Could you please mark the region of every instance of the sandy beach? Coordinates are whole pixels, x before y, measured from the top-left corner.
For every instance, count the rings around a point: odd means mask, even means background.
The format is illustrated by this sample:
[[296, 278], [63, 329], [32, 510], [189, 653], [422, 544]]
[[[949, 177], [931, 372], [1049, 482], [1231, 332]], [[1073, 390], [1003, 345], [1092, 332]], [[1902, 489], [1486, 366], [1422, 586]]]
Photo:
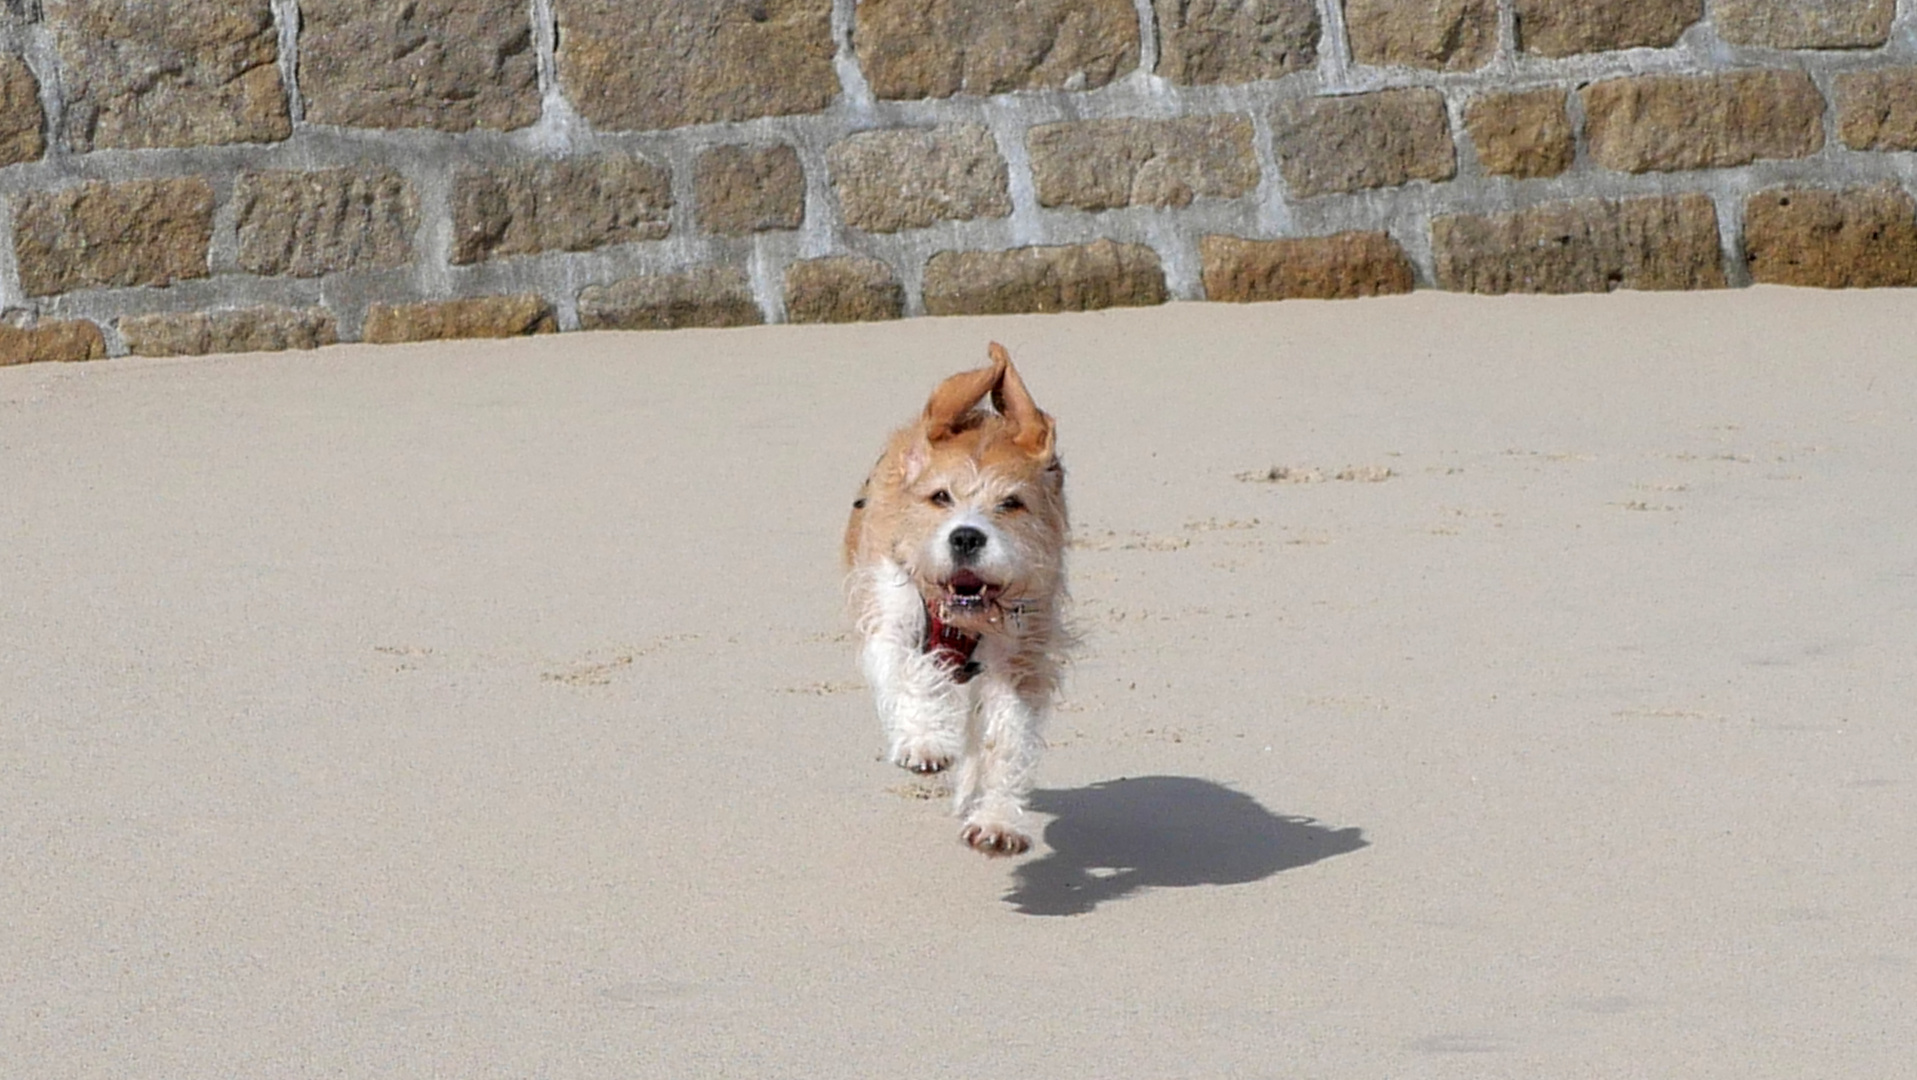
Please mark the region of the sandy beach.
[[[1917, 291], [1828, 293], [1761, 288], [1719, 293], [1490, 298], [1431, 293], [1367, 302], [1172, 306], [1081, 315], [621, 334], [0, 369], [0, 1076], [40, 1078], [309, 1077], [1722, 1077], [1911, 1077], [1917, 1012]], [[887, 765], [842, 608], [837, 543], [848, 502], [888, 429], [914, 415], [937, 378], [981, 362], [987, 340], [1004, 341], [1058, 426], [1073, 499], [1075, 623], [1083, 638], [1040, 773], [1041, 843], [1024, 859], [990, 861], [962, 848], [937, 786]]]

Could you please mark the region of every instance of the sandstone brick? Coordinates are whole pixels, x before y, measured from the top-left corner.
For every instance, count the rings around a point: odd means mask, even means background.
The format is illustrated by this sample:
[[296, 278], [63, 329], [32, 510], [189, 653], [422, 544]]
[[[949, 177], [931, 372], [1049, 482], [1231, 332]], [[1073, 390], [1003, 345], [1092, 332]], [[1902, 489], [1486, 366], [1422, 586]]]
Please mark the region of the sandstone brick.
[[1845, 146], [1859, 150], [1901, 151], [1917, 150], [1917, 68], [1901, 67], [1870, 70], [1838, 75], [1835, 84], [1838, 134]]
[[805, 175], [795, 148], [784, 144], [764, 147], [720, 146], [701, 154], [695, 166], [695, 188], [699, 222], [704, 229], [722, 235], [742, 235], [770, 229], [797, 229], [803, 222], [805, 195]]
[[1092, 211], [1132, 205], [1182, 208], [1198, 197], [1235, 198], [1255, 188], [1260, 174], [1252, 145], [1252, 125], [1246, 117], [1225, 115], [1162, 120], [1126, 119], [1080, 121], [1034, 126], [1026, 137], [1040, 204], [1048, 207], [1069, 206]]
[[1485, 94], [1468, 102], [1463, 119], [1482, 167], [1490, 174], [1527, 178], [1553, 177], [1567, 170], [1575, 158], [1574, 132], [1566, 110], [1566, 91], [1559, 86], [1536, 90]]
[[1720, 288], [1725, 286], [1716, 216], [1711, 199], [1699, 193], [1614, 200], [1585, 199], [1546, 204], [1504, 215], [1484, 216], [1463, 214], [1435, 217], [1432, 226], [1437, 282], [1443, 289], [1484, 293], [1530, 292], [1549, 293], [1602, 292], [1620, 288], [1646, 290]]
[[1401, 0], [1345, 0], [1344, 7], [1348, 38], [1354, 61], [1362, 64], [1403, 66], [1448, 71], [1469, 71], [1487, 64], [1496, 52], [1498, 37], [1497, 0], [1436, 0], [1432, 2], [1406, 3]]
[[391, 169], [345, 167], [302, 172], [290, 171], [241, 174], [235, 185], [240, 267], [255, 274], [312, 277], [336, 271], [391, 268], [411, 261], [419, 206], [412, 186]]
[[673, 329], [691, 327], [723, 327], [760, 324], [763, 318], [744, 270], [730, 267], [709, 267], [681, 273], [643, 276], [584, 289], [577, 300], [583, 329]]
[[1272, 113], [1274, 147], [1282, 173], [1294, 198], [1400, 185], [1413, 180], [1443, 180], [1455, 174], [1455, 152], [1442, 93], [1432, 89], [1397, 89], [1339, 97], [1317, 97], [1280, 101]]
[[203, 312], [167, 313], [120, 318], [117, 325], [132, 354], [160, 357], [316, 348], [338, 342], [336, 317], [323, 308], [296, 309], [264, 306]]
[[1711, 11], [1717, 34], [1732, 44], [1783, 49], [1846, 48], [1871, 48], [1887, 42], [1896, 7], [1895, 0], [1712, 0]]
[[479, 128], [508, 130], [532, 124], [541, 113], [536, 54], [526, 0], [300, 0], [299, 81], [308, 120], [320, 124], [382, 128], [430, 128], [458, 132]]
[[165, 286], [177, 280], [207, 277], [214, 202], [211, 187], [199, 177], [114, 183], [94, 182], [18, 196], [14, 209], [14, 249], [22, 287], [29, 296], [49, 295], [90, 287]]
[[1135, 69], [1139, 55], [1138, 16], [1131, 0], [1027, 0], [1014, 4], [979, 4], [972, 0], [863, 0], [857, 5], [853, 41], [862, 69], [876, 97], [892, 99], [942, 98], [961, 93], [983, 95], [1044, 88], [1093, 89]]
[[1092, 310], [1118, 306], [1147, 306], [1165, 302], [1167, 295], [1160, 259], [1150, 247], [1102, 239], [1086, 245], [1022, 248], [1006, 251], [941, 251], [930, 257], [924, 270], [923, 295], [928, 315], [969, 315]]
[[622, 0], [561, 0], [556, 5], [560, 31], [558, 65], [562, 82], [575, 108], [601, 129], [646, 130], [823, 110], [839, 94], [830, 24], [832, 0], [651, 0], [641, 5]]
[[105, 358], [106, 352], [103, 335], [98, 326], [89, 321], [42, 321], [30, 327], [21, 327], [0, 319], [0, 366], [29, 363], [62, 361], [66, 362], [85, 361]]
[[1386, 232], [1351, 231], [1323, 237], [1253, 240], [1221, 235], [1206, 235], [1199, 244], [1206, 298], [1216, 301], [1253, 302], [1289, 299], [1339, 299], [1412, 292], [1416, 275], [1407, 254]]
[[1265, 0], [1249, 3], [1226, 0], [1153, 0], [1160, 52], [1155, 74], [1176, 83], [1188, 85], [1239, 83], [1273, 79], [1315, 67], [1321, 26], [1314, 0]]
[[382, 344], [439, 340], [506, 337], [552, 333], [558, 328], [550, 305], [537, 295], [479, 297], [446, 301], [396, 305], [375, 303], [369, 308], [362, 334], [364, 342]]
[[45, 152], [44, 115], [39, 98], [39, 84], [24, 61], [19, 56], [0, 54], [0, 167], [38, 159]]
[[838, 323], [898, 319], [904, 314], [904, 289], [888, 265], [875, 259], [852, 256], [839, 256], [794, 262], [785, 273], [785, 302], [788, 321], [795, 323]]
[[75, 151], [171, 147], [283, 140], [291, 134], [290, 114], [278, 67], [278, 36], [268, 0], [170, 0], [166, 3], [130, 3], [125, 0], [44, 0], [44, 14], [59, 48], [66, 105], [63, 130]]
[[1704, 17], [1704, 0], [1514, 0], [1518, 47], [1527, 52], [1554, 57], [1638, 47], [1667, 47], [1675, 44], [1684, 31]]
[[828, 150], [828, 162], [847, 225], [869, 232], [888, 232], [924, 227], [939, 221], [1008, 216], [1011, 212], [1007, 168], [989, 131], [981, 125], [957, 125], [926, 130], [900, 129], [864, 132], [839, 141]]
[[1780, 189], [1756, 193], [1745, 204], [1744, 255], [1754, 282], [1828, 288], [1917, 286], [1917, 201], [1896, 185], [1885, 184], [1870, 188], [1846, 190]]
[[667, 235], [672, 201], [669, 170], [634, 156], [608, 156], [462, 169], [455, 175], [451, 197], [454, 235], [451, 262], [461, 264], [547, 251], [584, 251], [610, 245], [656, 239]]
[[1585, 135], [1592, 157], [1605, 167], [1626, 172], [1669, 171], [1742, 165], [1762, 158], [1803, 158], [1823, 148], [1823, 98], [1806, 74], [1798, 71], [1762, 70], [1707, 76], [1644, 76], [1615, 79], [1592, 84], [1581, 89], [1586, 114]]

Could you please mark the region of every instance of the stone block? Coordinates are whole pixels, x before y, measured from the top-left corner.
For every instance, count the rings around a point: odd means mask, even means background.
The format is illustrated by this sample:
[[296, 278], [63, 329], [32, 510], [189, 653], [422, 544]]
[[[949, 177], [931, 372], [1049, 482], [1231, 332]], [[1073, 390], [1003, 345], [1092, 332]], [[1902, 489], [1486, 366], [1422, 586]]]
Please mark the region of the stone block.
[[1737, 166], [1761, 159], [1801, 158], [1823, 148], [1823, 97], [1802, 71], [1752, 70], [1705, 76], [1635, 76], [1596, 82], [1581, 89], [1586, 115], [1585, 136], [1592, 157], [1607, 168], [1628, 172], [1667, 171]]
[[202, 178], [139, 180], [118, 183], [94, 182], [17, 196], [14, 206], [14, 248], [22, 289], [30, 296], [51, 295], [89, 287], [165, 286], [177, 280], [207, 277], [214, 204], [212, 189]]
[[1487, 173], [1522, 178], [1539, 178], [1559, 175], [1571, 166], [1575, 158], [1574, 131], [1566, 110], [1566, 91], [1561, 87], [1548, 87], [1543, 89], [1487, 94], [1472, 99], [1465, 108], [1464, 121], [1480, 163]]
[[1896, 9], [1895, 0], [1712, 0], [1711, 12], [1715, 29], [1725, 41], [1738, 45], [1782, 49], [1873, 48], [1886, 44]]
[[0, 366], [40, 362], [72, 362], [102, 359], [107, 355], [102, 333], [96, 324], [86, 320], [58, 321], [43, 320], [32, 326], [22, 327], [0, 319]]
[[1684, 31], [1704, 17], [1704, 0], [1514, 0], [1517, 44], [1522, 51], [1552, 57], [1643, 47], [1667, 47], [1675, 44]]
[[396, 305], [375, 303], [369, 307], [362, 335], [364, 342], [380, 344], [459, 339], [511, 337], [555, 332], [558, 328], [551, 306], [538, 295], [484, 296], [447, 301]]
[[595, 125], [605, 130], [647, 130], [813, 112], [825, 108], [839, 93], [830, 23], [832, 0], [649, 0], [641, 5], [622, 0], [556, 0], [559, 29], [558, 68], [563, 86], [575, 108]]
[[1828, 288], [1917, 286], [1917, 201], [1898, 186], [1888, 184], [1852, 190], [1778, 189], [1756, 193], [1746, 202], [1743, 239], [1747, 265], [1755, 282]]
[[1094, 211], [1133, 205], [1182, 208], [1197, 198], [1235, 198], [1255, 188], [1259, 178], [1251, 121], [1243, 116], [1219, 115], [1160, 120], [1124, 119], [1078, 121], [1034, 126], [1027, 134], [1028, 149], [1040, 204], [1047, 207], [1067, 206]]
[[1840, 74], [1835, 79], [1837, 129], [1843, 145], [1856, 150], [1899, 151], [1917, 150], [1917, 67], [1894, 67]]
[[239, 266], [249, 272], [265, 275], [317, 276], [336, 271], [392, 268], [407, 264], [413, 257], [413, 239], [418, 223], [418, 199], [411, 185], [391, 169], [346, 167], [308, 171], [283, 171], [241, 174], [235, 185]]
[[878, 260], [854, 256], [839, 256], [794, 262], [785, 273], [785, 303], [788, 322], [799, 323], [841, 323], [898, 319], [904, 314], [905, 293], [889, 265]]
[[1339, 299], [1405, 293], [1415, 287], [1415, 271], [1405, 251], [1385, 232], [1352, 231], [1321, 237], [1252, 240], [1223, 235], [1206, 235], [1199, 244], [1206, 298], [1214, 301], [1257, 302], [1290, 299]]
[[44, 115], [39, 98], [39, 84], [22, 57], [0, 53], [0, 167], [39, 159], [45, 150]]
[[1412, 3], [1401, 0], [1345, 0], [1344, 8], [1348, 39], [1354, 61], [1361, 64], [1420, 68], [1445, 71], [1469, 71], [1483, 66], [1493, 58], [1498, 44], [1498, 0], [1434, 0]]
[[933, 315], [969, 315], [1092, 310], [1120, 306], [1147, 306], [1163, 303], [1168, 297], [1160, 260], [1150, 247], [1102, 239], [1085, 245], [1022, 248], [1005, 251], [941, 251], [929, 258], [924, 271], [923, 294], [926, 313]]
[[121, 318], [117, 325], [130, 351], [137, 355], [159, 357], [302, 349], [311, 349], [338, 342], [336, 318], [324, 308], [293, 309], [271, 306], [196, 312], [154, 314]]
[[72, 150], [136, 149], [285, 140], [291, 133], [290, 113], [278, 66], [278, 34], [268, 0], [170, 0], [164, 3], [131, 3], [126, 0], [44, 0], [44, 15], [58, 46], [65, 103], [64, 132]]
[[698, 221], [705, 230], [722, 235], [738, 236], [766, 230], [799, 228], [803, 221], [805, 198], [805, 175], [796, 150], [788, 145], [757, 147], [730, 145], [712, 148], [700, 155], [695, 166], [695, 192]]
[[1447, 290], [1486, 293], [1559, 293], [1720, 288], [1725, 286], [1717, 221], [1712, 201], [1701, 193], [1613, 200], [1587, 199], [1545, 204], [1503, 215], [1450, 215], [1433, 218], [1432, 233], [1438, 286]]
[[1276, 79], [1295, 72], [1310, 70], [1316, 65], [1321, 26], [1314, 0], [1152, 0], [1160, 51], [1155, 73], [1172, 82], [1187, 85], [1230, 84]]
[[1415, 180], [1443, 180], [1455, 175], [1455, 154], [1443, 95], [1435, 89], [1392, 89], [1346, 96], [1291, 99], [1279, 102], [1272, 111], [1273, 142], [1281, 171], [1293, 199], [1399, 185]]
[[611, 245], [657, 239], [667, 235], [672, 201], [669, 170], [641, 158], [619, 155], [460, 169], [455, 175], [451, 197], [454, 235], [451, 262], [461, 265], [492, 259], [550, 251], [585, 251]]
[[870, 232], [890, 232], [928, 226], [938, 221], [1008, 216], [1012, 211], [1007, 168], [988, 129], [980, 125], [955, 125], [932, 129], [893, 129], [857, 133], [829, 147], [828, 162], [847, 225]]
[[744, 269], [729, 267], [707, 267], [681, 273], [651, 275], [585, 288], [577, 298], [582, 329], [672, 329], [692, 327], [728, 327], [763, 323], [763, 317]]
[[980, 4], [972, 0], [859, 0], [852, 39], [860, 65], [875, 96], [887, 99], [943, 98], [957, 94], [990, 95], [1022, 90], [1099, 88], [1136, 68], [1139, 56], [1139, 29], [1133, 0], [1027, 0], [1012, 4]]
[[535, 123], [542, 111], [529, 3], [518, 0], [300, 0], [299, 82], [308, 122], [374, 128], [432, 128], [456, 133], [478, 128], [509, 130]]

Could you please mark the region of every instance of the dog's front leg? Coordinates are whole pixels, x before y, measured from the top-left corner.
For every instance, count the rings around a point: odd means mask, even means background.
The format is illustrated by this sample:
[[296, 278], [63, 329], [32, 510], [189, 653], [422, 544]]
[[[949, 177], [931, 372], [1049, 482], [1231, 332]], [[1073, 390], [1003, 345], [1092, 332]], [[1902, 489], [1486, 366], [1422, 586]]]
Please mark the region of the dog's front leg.
[[973, 738], [958, 785], [957, 811], [963, 819], [962, 839], [977, 850], [992, 855], [1022, 854], [1032, 843], [1024, 821], [1025, 808], [1042, 742], [1040, 728], [1044, 713], [1044, 698], [1020, 692], [1014, 681], [987, 677], [982, 682]]
[[888, 743], [888, 756], [893, 763], [923, 774], [944, 770], [956, 759], [963, 745], [967, 698], [939, 663], [923, 651], [924, 602], [902, 568], [887, 560], [868, 577], [861, 629], [865, 636], [861, 664], [874, 697]]
[[961, 690], [937, 663], [900, 635], [876, 635], [867, 639], [863, 655], [864, 672], [872, 688], [888, 745], [888, 757], [894, 764], [921, 773], [934, 773], [946, 769], [958, 755], [963, 743], [967, 703]]

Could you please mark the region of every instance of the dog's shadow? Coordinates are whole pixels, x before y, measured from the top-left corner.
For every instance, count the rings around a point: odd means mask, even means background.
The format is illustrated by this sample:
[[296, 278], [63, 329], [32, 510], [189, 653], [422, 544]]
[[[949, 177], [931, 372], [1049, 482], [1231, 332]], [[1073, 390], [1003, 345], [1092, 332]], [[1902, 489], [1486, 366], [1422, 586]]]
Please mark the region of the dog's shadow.
[[1033, 794], [1031, 808], [1057, 817], [1043, 832], [1050, 853], [1016, 867], [1014, 888], [1004, 898], [1021, 913], [1035, 915], [1076, 915], [1144, 889], [1248, 883], [1368, 846], [1359, 827], [1333, 829], [1307, 817], [1274, 815], [1249, 796], [1203, 779], [1172, 776], [1151, 776], [1108, 781], [1073, 790], [1041, 790]]

